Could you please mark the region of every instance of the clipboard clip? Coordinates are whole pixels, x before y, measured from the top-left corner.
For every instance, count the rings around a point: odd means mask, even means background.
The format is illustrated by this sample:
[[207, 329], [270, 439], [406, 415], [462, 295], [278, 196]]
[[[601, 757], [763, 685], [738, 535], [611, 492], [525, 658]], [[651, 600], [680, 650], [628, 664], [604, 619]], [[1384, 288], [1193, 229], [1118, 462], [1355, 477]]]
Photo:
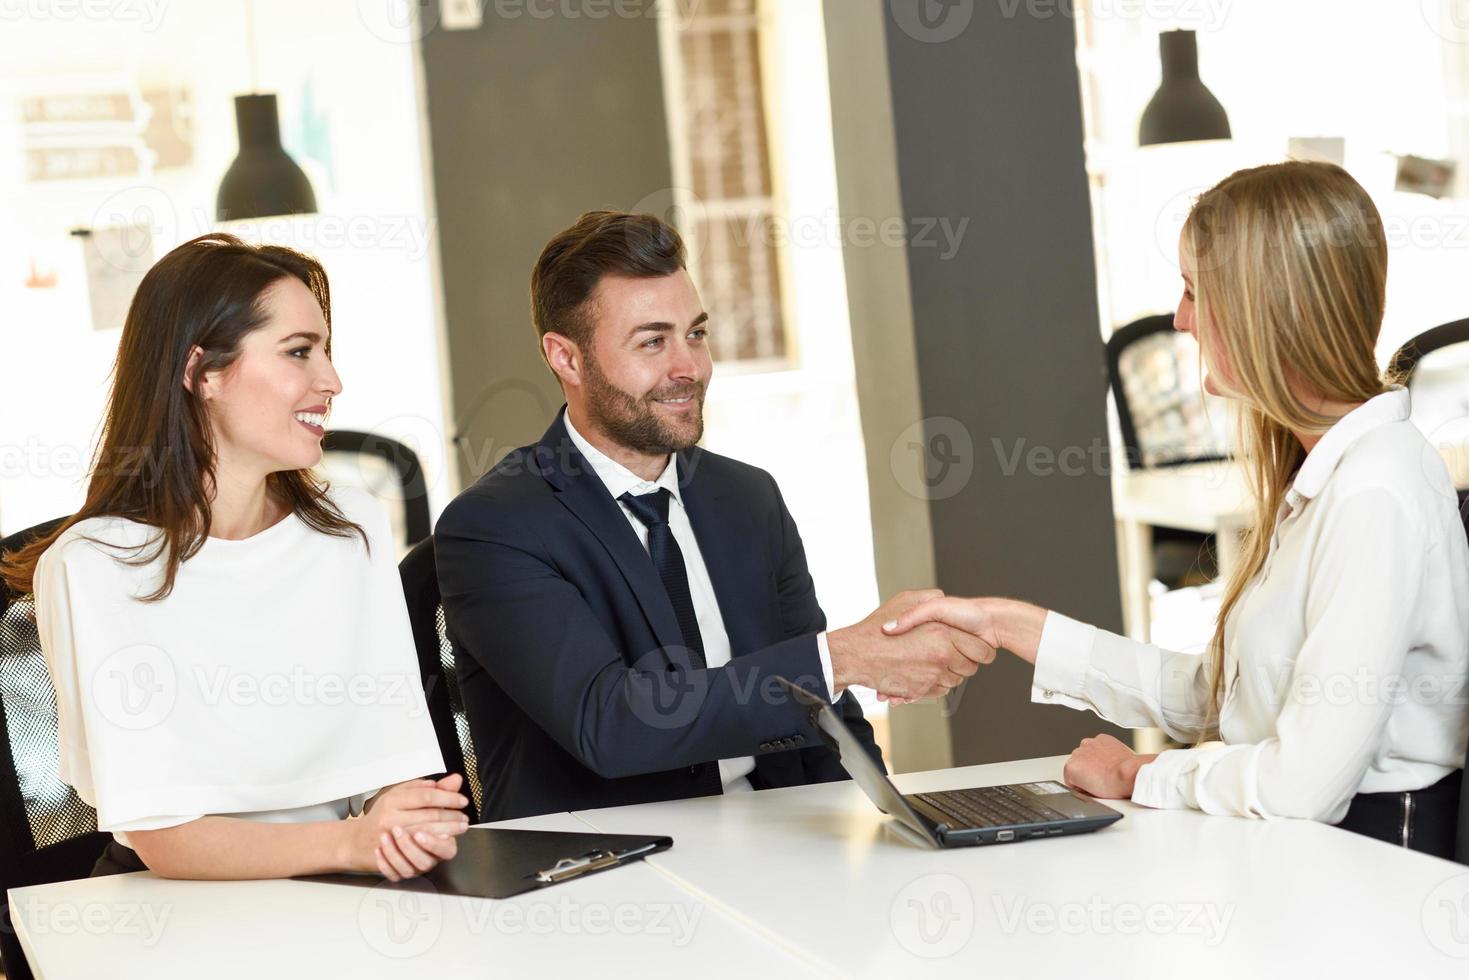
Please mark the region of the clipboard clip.
[[565, 858], [558, 861], [552, 868], [536, 872], [533, 878], [542, 883], [558, 883], [585, 874], [615, 866], [621, 863], [621, 856], [607, 850], [597, 850], [578, 858]]

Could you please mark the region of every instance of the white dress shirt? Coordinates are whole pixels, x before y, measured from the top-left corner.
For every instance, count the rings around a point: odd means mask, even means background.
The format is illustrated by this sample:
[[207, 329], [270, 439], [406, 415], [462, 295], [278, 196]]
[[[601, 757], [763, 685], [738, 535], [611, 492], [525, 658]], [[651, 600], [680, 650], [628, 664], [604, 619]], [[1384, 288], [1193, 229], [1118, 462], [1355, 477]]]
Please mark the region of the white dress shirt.
[[1427, 787], [1463, 765], [1469, 726], [1469, 552], [1453, 486], [1439, 455], [1409, 420], [1410, 394], [1400, 387], [1375, 397], [1339, 420], [1308, 454], [1286, 495], [1264, 565], [1237, 602], [1225, 627], [1225, 695], [1216, 730], [1202, 731], [1211, 684], [1205, 657], [1165, 651], [1049, 613], [1036, 658], [1032, 700], [1092, 710], [1121, 726], [1160, 726], [1176, 739], [1220, 738], [1191, 749], [1165, 751], [1138, 771], [1132, 800], [1138, 804], [1256, 817], [1303, 817], [1335, 824], [1344, 817], [1354, 793], [1407, 791]]
[[[705, 563], [682, 501], [678, 481], [676, 454], [671, 454], [665, 468], [656, 481], [646, 481], [593, 446], [575, 427], [567, 410], [564, 419], [569, 437], [617, 502], [645, 550], [648, 546], [648, 529], [619, 498], [625, 493], [640, 495], [662, 488], [670, 491], [669, 526], [683, 557], [707, 667], [715, 670], [731, 661], [730, 642]], [[754, 756], [719, 760], [722, 785], [725, 792], [750, 791], [752, 787], [747, 777], [755, 768]], [[818, 653], [828, 693], [833, 692], [833, 672], [825, 632], [817, 635]]]

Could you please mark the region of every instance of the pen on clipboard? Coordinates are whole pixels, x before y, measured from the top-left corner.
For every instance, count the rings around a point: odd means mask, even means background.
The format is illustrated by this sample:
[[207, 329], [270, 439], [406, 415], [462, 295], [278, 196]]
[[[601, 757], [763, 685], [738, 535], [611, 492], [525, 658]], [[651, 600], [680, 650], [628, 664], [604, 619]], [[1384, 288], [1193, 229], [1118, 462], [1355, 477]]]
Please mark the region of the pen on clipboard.
[[656, 843], [651, 843], [625, 852], [617, 853], [605, 850], [597, 850], [577, 858], [568, 858], [558, 861], [555, 866], [535, 873], [534, 878], [541, 883], [558, 883], [585, 874], [616, 866], [630, 859], [650, 853], [656, 849]]

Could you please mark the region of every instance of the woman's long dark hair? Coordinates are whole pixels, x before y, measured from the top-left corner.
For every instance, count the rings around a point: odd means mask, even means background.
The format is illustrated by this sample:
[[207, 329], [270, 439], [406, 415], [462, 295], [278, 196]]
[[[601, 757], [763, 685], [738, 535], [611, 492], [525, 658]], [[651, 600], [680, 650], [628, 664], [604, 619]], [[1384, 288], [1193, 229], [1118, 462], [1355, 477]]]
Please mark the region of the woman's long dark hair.
[[[161, 532], [123, 561], [144, 566], [165, 555], [164, 582], [143, 600], [157, 601], [171, 593], [180, 564], [195, 555], [205, 543], [211, 524], [211, 492], [217, 458], [206, 404], [196, 395], [204, 373], [229, 368], [239, 356], [242, 339], [265, 323], [264, 293], [279, 281], [292, 277], [307, 285], [319, 304], [329, 332], [324, 347], [330, 357], [330, 306], [328, 280], [319, 261], [283, 246], [249, 244], [232, 235], [212, 232], [176, 247], [153, 266], [143, 278], [130, 305], [113, 370], [107, 412], [83, 507], [53, 531], [0, 558], [0, 576], [15, 595], [32, 591], [36, 563], [42, 553], [70, 526], [92, 517], [119, 517], [154, 527]], [[309, 470], [290, 470], [269, 474], [266, 490], [311, 528], [336, 537], [366, 536], [361, 527], [344, 516]], [[203, 351], [185, 385], [185, 375], [193, 348]]]

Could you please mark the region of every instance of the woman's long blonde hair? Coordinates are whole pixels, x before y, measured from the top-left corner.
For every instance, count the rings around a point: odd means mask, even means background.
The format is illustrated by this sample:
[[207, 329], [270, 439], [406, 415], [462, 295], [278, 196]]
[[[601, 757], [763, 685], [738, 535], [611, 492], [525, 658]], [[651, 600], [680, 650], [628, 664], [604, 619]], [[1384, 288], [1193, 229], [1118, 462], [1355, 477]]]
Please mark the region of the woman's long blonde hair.
[[1209, 652], [1211, 713], [1215, 719], [1222, 707], [1225, 624], [1247, 585], [1263, 566], [1282, 502], [1306, 453], [1295, 433], [1322, 434], [1339, 418], [1322, 405], [1361, 403], [1387, 390], [1391, 382], [1378, 368], [1375, 351], [1385, 306], [1387, 247], [1381, 216], [1365, 190], [1342, 168], [1327, 163], [1287, 162], [1238, 171], [1202, 195], [1192, 209], [1182, 231], [1185, 262], [1192, 265], [1196, 316], [1203, 360], [1218, 388], [1238, 401], [1239, 448], [1256, 512], [1241, 545], [1241, 559], [1227, 583]]

